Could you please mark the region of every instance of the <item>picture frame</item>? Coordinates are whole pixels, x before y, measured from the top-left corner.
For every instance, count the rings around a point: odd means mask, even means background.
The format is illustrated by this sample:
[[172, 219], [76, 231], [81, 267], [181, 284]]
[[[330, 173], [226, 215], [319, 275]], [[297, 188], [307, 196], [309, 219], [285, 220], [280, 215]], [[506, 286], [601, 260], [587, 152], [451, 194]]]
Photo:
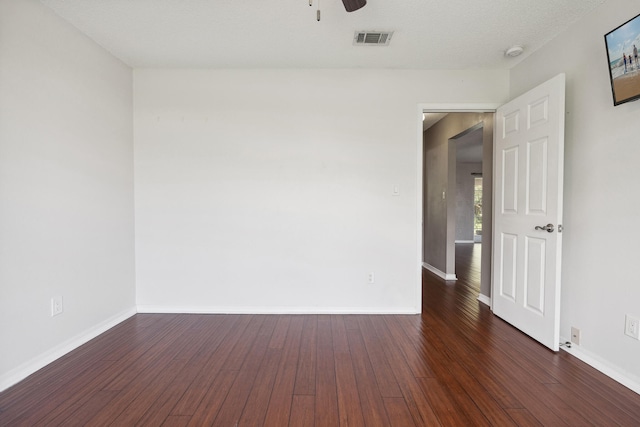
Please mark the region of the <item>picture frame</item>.
[[614, 106], [640, 99], [640, 14], [637, 15], [609, 32], [604, 36], [607, 55], [610, 80]]

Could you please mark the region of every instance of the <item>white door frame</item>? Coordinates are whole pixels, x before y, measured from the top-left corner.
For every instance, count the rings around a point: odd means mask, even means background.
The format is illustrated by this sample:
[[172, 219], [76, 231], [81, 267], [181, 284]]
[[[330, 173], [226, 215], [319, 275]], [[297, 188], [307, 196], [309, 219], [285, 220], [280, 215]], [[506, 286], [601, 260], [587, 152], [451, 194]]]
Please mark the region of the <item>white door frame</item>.
[[423, 255], [422, 253], [424, 233], [422, 219], [423, 221], [423, 175], [424, 169], [423, 158], [424, 154], [423, 149], [423, 126], [422, 124], [424, 111], [435, 112], [460, 113], [468, 112], [475, 113], [489, 112], [494, 113], [502, 103], [422, 103], [417, 106], [416, 120], [417, 124], [417, 168], [418, 172], [417, 183], [417, 228], [420, 232], [420, 236], [417, 240], [417, 265], [416, 270], [417, 274], [416, 299], [416, 313], [422, 313], [422, 267], [423, 263], [422, 259]]

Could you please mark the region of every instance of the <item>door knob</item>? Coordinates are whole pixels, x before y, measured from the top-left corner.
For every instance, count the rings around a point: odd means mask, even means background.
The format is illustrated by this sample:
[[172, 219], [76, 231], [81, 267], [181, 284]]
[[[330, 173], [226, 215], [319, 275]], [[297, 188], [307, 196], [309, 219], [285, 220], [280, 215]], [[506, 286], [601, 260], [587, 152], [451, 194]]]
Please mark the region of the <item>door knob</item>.
[[552, 233], [554, 230], [554, 225], [552, 224], [548, 224], [545, 226], [537, 226], [536, 225], [535, 230], [546, 231], [550, 233]]

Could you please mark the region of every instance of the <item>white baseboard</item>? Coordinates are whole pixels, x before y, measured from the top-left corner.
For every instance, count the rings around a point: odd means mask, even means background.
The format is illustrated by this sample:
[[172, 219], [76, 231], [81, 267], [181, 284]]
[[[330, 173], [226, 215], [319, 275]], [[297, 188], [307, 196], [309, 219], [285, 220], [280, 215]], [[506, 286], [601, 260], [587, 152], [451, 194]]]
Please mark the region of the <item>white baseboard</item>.
[[478, 300], [486, 305], [490, 308], [491, 308], [491, 298], [485, 295], [479, 293]]
[[30, 375], [101, 334], [137, 313], [135, 308], [130, 308], [111, 317], [78, 335], [73, 337], [26, 362], [14, 369], [0, 376], [0, 392], [23, 380]]
[[465, 244], [471, 244], [476, 242], [473, 240], [455, 240], [455, 243], [458, 244], [458, 243]]
[[[640, 394], [640, 378], [633, 374], [628, 372], [593, 354], [583, 349], [579, 345], [572, 344], [570, 348], [563, 346], [560, 348], [565, 351], [586, 363], [602, 373], [638, 394]], [[561, 342], [571, 341], [561, 336]]]
[[138, 305], [137, 310], [138, 313], [160, 313], [183, 314], [419, 314], [415, 307], [400, 308], [358, 307], [227, 307], [205, 306], [173, 306], [151, 305]]
[[424, 268], [433, 273], [439, 277], [447, 281], [453, 281], [457, 280], [457, 278], [455, 274], [447, 274], [429, 264], [425, 262], [422, 263], [422, 264]]

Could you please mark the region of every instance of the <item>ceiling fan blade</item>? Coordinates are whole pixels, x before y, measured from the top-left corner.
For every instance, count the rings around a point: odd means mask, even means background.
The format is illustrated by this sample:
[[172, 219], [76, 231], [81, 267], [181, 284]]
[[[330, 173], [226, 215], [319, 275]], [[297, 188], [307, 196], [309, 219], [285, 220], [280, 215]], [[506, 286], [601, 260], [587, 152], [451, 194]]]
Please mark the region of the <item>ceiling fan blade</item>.
[[343, 3], [347, 12], [350, 12], [355, 11], [365, 6], [366, 4], [366, 0], [342, 0]]

